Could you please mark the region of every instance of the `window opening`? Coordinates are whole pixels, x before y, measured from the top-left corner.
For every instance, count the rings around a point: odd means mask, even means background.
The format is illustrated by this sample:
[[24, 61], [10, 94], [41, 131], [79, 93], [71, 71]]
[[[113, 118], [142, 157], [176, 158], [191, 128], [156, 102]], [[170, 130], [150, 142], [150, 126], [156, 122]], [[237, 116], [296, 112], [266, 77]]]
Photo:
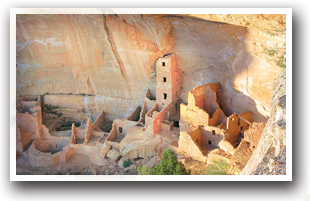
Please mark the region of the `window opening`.
[[119, 131], [121, 134], [123, 130], [122, 127], [119, 127]]
[[166, 77], [163, 77], [163, 82], [166, 82]]
[[164, 99], [167, 99], [167, 94], [166, 93], [162, 94], [164, 95]]

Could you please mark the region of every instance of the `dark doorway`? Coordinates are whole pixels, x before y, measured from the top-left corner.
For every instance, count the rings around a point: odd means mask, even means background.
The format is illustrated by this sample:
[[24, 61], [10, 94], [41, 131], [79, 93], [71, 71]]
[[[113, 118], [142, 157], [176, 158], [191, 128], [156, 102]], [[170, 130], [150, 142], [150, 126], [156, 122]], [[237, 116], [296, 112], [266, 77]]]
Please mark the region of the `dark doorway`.
[[122, 127], [119, 127], [119, 132], [122, 133], [123, 131]]
[[165, 66], [165, 62], [162, 62], [162, 66]]
[[164, 95], [164, 99], [167, 99], [167, 94], [166, 93], [162, 94]]
[[163, 77], [163, 82], [166, 82], [166, 77]]
[[212, 135], [215, 135], [215, 130], [212, 130]]
[[209, 139], [208, 144], [211, 145], [211, 141]]

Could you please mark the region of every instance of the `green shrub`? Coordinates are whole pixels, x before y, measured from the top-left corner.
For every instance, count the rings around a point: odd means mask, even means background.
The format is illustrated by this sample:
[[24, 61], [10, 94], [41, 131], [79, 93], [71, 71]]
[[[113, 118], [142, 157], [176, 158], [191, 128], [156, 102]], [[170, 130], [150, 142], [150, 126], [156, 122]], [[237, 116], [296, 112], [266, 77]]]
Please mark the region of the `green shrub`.
[[137, 172], [138, 170], [139, 175], [149, 175], [150, 174], [150, 170], [145, 166], [147, 165], [145, 165], [137, 167]]
[[158, 164], [154, 167], [150, 169], [147, 169], [147, 167], [145, 165], [141, 167], [138, 167], [137, 170], [140, 175], [149, 175], [147, 174], [154, 175], [186, 175], [190, 174], [190, 171], [187, 171], [182, 163], [179, 163], [175, 154], [171, 149], [167, 149], [162, 153], [161, 158], [162, 158], [160, 164]]
[[132, 163], [132, 161], [130, 160], [125, 160], [123, 164], [123, 166], [124, 168], [129, 167]]
[[206, 172], [207, 175], [227, 175], [228, 170], [228, 166], [227, 162], [223, 160], [218, 160], [220, 161], [213, 161], [213, 163], [207, 167]]

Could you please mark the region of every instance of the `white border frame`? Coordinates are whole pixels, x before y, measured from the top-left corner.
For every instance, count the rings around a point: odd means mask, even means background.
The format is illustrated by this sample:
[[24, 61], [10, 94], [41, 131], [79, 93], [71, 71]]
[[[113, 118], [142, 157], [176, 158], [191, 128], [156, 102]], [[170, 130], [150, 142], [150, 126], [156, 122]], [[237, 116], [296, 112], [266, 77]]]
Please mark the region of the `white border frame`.
[[[292, 8], [11, 8], [10, 11], [10, 180], [13, 181], [292, 181]], [[286, 175], [16, 175], [16, 15], [19, 14], [286, 14]]]

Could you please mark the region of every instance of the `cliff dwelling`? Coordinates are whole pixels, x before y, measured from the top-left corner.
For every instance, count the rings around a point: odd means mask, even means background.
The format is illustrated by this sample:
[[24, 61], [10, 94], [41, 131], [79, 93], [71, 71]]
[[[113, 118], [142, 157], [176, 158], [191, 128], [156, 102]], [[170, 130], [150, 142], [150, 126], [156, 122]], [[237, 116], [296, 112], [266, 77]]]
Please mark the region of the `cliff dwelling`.
[[[217, 161], [225, 161], [229, 168], [229, 174], [240, 174], [259, 145], [261, 137], [270, 114], [269, 102], [272, 96], [272, 82], [281, 70], [271, 64], [267, 67], [262, 67], [266, 62], [265, 56], [261, 61], [257, 61], [256, 53], [245, 51], [259, 48], [248, 48], [247, 37], [253, 37], [246, 27], [209, 21], [201, 21], [193, 17], [120, 15], [91, 15], [36, 16], [32, 17], [21, 15], [17, 17], [17, 78], [16, 117], [16, 160], [17, 174], [63, 174], [138, 175], [137, 167], [145, 166], [150, 169], [160, 163], [162, 152], [169, 148], [175, 153], [179, 163], [194, 174], [205, 174], [203, 167], [212, 165]], [[35, 34], [41, 30], [48, 35], [50, 29], [60, 34], [62, 38], [45, 38], [26, 40], [25, 33]], [[47, 28], [40, 23], [46, 20], [51, 28]], [[50, 54], [55, 62], [45, 62]], [[29, 51], [40, 54], [30, 56]], [[32, 64], [33, 60], [41, 64]], [[33, 24], [33, 29], [27, 24]], [[144, 21], [150, 22], [151, 26]]]
[[[196, 87], [188, 93], [188, 104], [181, 103], [179, 98], [183, 75], [181, 71], [177, 68], [176, 55], [172, 53], [157, 59], [156, 64], [156, 98], [152, 97], [151, 90], [147, 90], [142, 108], [138, 106], [124, 119], [114, 119], [109, 132], [104, 131], [108, 124], [103, 111], [94, 121], [90, 116], [86, 121], [76, 119], [70, 126], [53, 116], [58, 114], [55, 110], [58, 106], [53, 106], [51, 100], [45, 106], [47, 113], [42, 115], [42, 100], [49, 100], [43, 96], [21, 100], [17, 107], [17, 156], [27, 154], [29, 162], [32, 166], [41, 167], [66, 164], [73, 156], [86, 155], [91, 163], [98, 165], [103, 165], [109, 161], [116, 163], [127, 160], [133, 160], [156, 157], [160, 160], [160, 153], [167, 148], [171, 148], [181, 155], [203, 162], [208, 162], [208, 154], [217, 149], [218, 156], [230, 159], [237, 154], [248, 158], [257, 145], [259, 136], [253, 141], [247, 132], [252, 124], [252, 112], [248, 111], [238, 114], [234, 113], [229, 116], [225, 115], [219, 103], [217, 94], [220, 90], [220, 83], [211, 83]], [[43, 115], [47, 126], [41, 121]], [[250, 153], [245, 152], [250, 149]], [[213, 154], [213, 158], [217, 155]]]

